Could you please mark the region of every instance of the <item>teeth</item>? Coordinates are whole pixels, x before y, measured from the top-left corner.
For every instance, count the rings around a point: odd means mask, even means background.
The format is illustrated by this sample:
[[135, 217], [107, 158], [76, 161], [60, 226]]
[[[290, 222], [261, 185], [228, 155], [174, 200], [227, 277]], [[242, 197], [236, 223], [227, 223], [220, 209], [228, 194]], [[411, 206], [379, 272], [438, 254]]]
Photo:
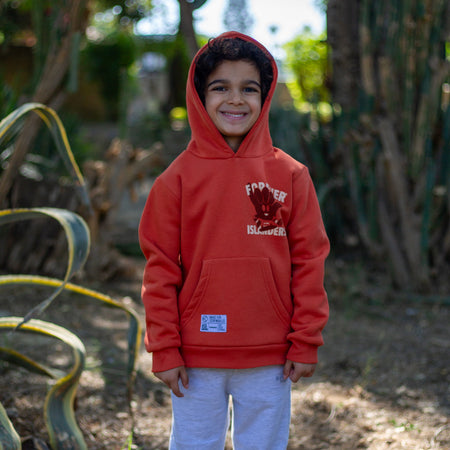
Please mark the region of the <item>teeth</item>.
[[228, 116], [237, 118], [239, 117], [243, 117], [244, 115], [244, 113], [229, 113], [225, 112], [224, 114]]

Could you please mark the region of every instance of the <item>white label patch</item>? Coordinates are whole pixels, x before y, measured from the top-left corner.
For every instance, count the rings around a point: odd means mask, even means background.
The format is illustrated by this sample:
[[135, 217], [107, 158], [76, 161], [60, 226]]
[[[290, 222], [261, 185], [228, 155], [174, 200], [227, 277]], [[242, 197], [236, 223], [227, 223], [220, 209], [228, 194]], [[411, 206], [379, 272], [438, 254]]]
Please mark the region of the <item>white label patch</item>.
[[223, 333], [227, 331], [227, 315], [207, 315], [201, 314], [201, 323], [200, 332], [208, 332]]

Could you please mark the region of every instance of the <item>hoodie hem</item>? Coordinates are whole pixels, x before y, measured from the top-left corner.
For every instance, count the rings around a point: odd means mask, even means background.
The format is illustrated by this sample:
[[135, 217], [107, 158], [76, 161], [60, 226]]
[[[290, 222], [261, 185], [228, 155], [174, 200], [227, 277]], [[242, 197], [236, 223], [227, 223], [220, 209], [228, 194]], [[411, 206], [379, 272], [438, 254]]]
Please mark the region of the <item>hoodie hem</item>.
[[184, 345], [181, 349], [181, 353], [186, 366], [189, 367], [200, 367], [207, 368], [209, 367], [231, 369], [241, 369], [258, 367], [272, 365], [283, 365], [286, 361], [286, 355], [289, 348], [289, 344], [275, 344], [256, 347], [251, 346], [247, 347], [205, 347]]

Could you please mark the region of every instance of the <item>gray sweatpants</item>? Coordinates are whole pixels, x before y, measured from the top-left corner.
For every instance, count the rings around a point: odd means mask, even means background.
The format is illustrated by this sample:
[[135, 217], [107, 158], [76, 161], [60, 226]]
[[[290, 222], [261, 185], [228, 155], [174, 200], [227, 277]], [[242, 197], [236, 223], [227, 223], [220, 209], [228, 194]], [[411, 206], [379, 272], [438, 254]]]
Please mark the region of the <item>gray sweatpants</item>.
[[229, 400], [231, 397], [232, 411], [232, 425], [231, 430], [234, 450], [285, 450], [288, 443], [290, 419], [290, 400], [291, 384], [290, 380], [283, 380], [282, 366], [268, 366], [252, 369], [188, 369], [189, 381], [189, 389], [185, 389], [179, 384], [185, 397], [179, 398], [172, 394], [172, 430], [170, 440], [170, 450], [223, 450], [229, 422]]

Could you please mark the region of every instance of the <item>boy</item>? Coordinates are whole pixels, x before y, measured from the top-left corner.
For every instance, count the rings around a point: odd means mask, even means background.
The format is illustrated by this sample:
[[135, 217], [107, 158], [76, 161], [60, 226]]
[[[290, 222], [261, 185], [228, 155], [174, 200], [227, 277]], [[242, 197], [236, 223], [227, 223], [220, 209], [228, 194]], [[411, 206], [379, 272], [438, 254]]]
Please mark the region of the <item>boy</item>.
[[228, 425], [228, 401], [232, 399], [232, 440], [235, 449], [285, 449], [288, 442], [290, 415], [290, 383], [313, 374], [317, 360], [317, 347], [322, 344], [321, 332], [328, 318], [328, 302], [323, 286], [324, 261], [330, 249], [323, 225], [316, 195], [306, 167], [272, 145], [268, 124], [269, 109], [277, 78], [276, 64], [267, 50], [252, 38], [236, 32], [228, 32], [212, 40], [199, 51], [190, 68], [187, 85], [187, 106], [192, 136], [187, 148], [154, 183], [142, 216], [139, 230], [140, 244], [147, 261], [143, 281], [142, 296], [146, 314], [146, 349], [153, 354], [153, 371], [172, 391], [173, 422], [170, 443], [170, 449], [223, 449]]

